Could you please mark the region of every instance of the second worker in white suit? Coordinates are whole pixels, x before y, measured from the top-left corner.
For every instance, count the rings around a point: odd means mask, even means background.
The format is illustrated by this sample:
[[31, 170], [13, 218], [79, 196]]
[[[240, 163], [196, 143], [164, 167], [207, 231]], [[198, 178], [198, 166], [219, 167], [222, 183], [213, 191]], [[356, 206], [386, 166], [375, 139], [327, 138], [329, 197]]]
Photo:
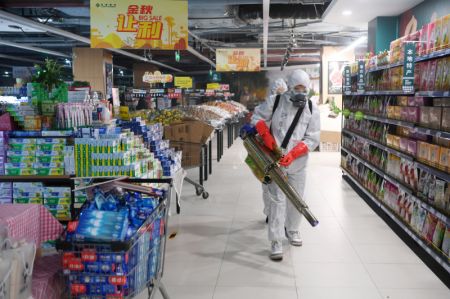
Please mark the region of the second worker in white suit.
[[[270, 194], [268, 185], [264, 184], [262, 185], [264, 206], [263, 213], [267, 216], [266, 221], [267, 224], [270, 211], [271, 200], [270, 199]], [[274, 96], [280, 95], [286, 92], [288, 88], [284, 80], [285, 79], [280, 78], [275, 81], [272, 87], [271, 92], [271, 96], [276, 95]]]
[[[318, 107], [308, 99], [308, 95], [311, 82], [308, 74], [302, 70], [297, 70], [292, 72], [288, 78], [289, 91], [278, 97], [272, 96], [265, 102], [256, 108], [252, 119], [252, 123], [268, 148], [272, 150], [277, 146], [281, 148], [283, 156], [279, 162], [287, 175], [289, 182], [299, 193], [303, 198], [306, 180], [306, 168], [309, 152], [314, 151], [320, 141], [320, 115]], [[271, 244], [270, 258], [274, 260], [281, 260], [283, 256], [282, 241], [286, 235], [291, 245], [298, 246], [302, 245], [299, 229], [302, 216], [286, 197], [281, 190], [275, 183], [270, 183], [269, 190], [271, 196], [268, 233]]]

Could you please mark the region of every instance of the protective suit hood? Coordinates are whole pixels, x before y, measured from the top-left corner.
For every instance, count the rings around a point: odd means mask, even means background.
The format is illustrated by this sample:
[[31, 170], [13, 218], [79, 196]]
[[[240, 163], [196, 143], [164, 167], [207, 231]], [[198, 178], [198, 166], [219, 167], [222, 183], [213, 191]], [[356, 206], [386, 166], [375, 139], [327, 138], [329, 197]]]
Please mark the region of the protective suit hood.
[[311, 81], [309, 75], [304, 71], [300, 69], [294, 71], [289, 75], [288, 82], [289, 88], [293, 89], [293, 88], [298, 85], [302, 85], [307, 88], [307, 93], [309, 92], [310, 84], [311, 86]]

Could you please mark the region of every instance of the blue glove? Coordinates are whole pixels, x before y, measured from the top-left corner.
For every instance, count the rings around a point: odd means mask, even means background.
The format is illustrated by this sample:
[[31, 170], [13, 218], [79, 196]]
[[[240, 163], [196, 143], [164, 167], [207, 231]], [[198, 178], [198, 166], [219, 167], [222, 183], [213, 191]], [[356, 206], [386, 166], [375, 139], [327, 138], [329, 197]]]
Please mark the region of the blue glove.
[[256, 135], [257, 133], [256, 129], [253, 125], [249, 124], [245, 124], [240, 130], [240, 137], [243, 138], [243, 136], [252, 135]]

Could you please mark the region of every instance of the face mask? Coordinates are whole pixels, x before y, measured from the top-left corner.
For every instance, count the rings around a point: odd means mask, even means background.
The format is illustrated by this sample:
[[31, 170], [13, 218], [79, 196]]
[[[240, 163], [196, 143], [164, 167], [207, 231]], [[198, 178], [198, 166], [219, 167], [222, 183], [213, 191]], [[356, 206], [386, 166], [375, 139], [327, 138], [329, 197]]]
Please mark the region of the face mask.
[[307, 94], [304, 92], [295, 92], [293, 89], [291, 92], [290, 102], [291, 101], [295, 107], [304, 107], [306, 104], [307, 98]]

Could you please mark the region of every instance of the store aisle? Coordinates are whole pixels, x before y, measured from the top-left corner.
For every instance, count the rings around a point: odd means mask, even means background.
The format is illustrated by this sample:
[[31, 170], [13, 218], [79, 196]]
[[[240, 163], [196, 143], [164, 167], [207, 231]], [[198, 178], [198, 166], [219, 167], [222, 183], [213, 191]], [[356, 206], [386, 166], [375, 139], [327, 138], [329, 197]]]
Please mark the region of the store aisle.
[[[176, 237], [168, 241], [165, 272], [163, 280], [172, 299], [245, 299], [249, 298], [316, 299], [354, 298], [429, 299], [450, 298], [450, 291], [439, 280], [342, 179], [339, 167], [340, 153], [312, 153], [309, 165], [306, 198], [312, 210], [320, 221], [320, 225], [313, 229], [305, 220], [300, 228], [305, 244], [301, 247], [291, 247], [284, 241], [285, 254], [283, 261], [279, 263], [268, 260], [269, 246], [265, 221], [262, 211], [261, 188], [243, 162], [246, 152], [238, 139], [231, 149], [226, 150], [222, 162], [215, 164], [213, 175], [206, 184], [211, 196], [207, 201], [194, 196], [193, 186], [185, 185], [183, 190], [182, 215], [171, 217], [171, 231], [177, 231]], [[197, 178], [197, 170], [193, 170], [191, 177]]]

